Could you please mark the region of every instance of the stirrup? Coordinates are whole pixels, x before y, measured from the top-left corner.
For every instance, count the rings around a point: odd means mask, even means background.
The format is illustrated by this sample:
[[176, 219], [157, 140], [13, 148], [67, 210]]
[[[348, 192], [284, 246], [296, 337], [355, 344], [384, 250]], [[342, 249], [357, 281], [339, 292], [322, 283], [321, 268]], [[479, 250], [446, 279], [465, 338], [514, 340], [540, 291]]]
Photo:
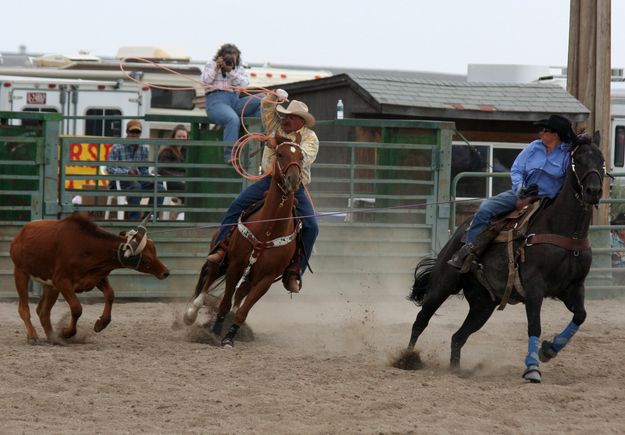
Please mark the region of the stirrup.
[[301, 289], [302, 285], [301, 278], [298, 277], [298, 274], [294, 273], [289, 273], [289, 274], [285, 280], [283, 280], [283, 284], [286, 290], [292, 293], [299, 293]]

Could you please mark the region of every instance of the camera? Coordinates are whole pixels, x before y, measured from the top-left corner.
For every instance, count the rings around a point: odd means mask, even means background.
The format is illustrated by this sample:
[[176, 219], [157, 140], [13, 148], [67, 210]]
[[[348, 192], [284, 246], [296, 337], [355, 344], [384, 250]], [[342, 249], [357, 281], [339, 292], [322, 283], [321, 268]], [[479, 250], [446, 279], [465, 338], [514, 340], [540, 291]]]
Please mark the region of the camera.
[[233, 67], [234, 65], [234, 57], [231, 55], [224, 55], [223, 57], [224, 63], [226, 66]]

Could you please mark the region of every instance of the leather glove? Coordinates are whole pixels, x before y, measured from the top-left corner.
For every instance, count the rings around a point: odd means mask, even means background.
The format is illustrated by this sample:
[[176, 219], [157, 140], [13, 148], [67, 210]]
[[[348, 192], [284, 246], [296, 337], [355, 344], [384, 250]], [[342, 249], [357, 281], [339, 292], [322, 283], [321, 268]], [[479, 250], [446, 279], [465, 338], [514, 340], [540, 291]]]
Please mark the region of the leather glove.
[[281, 103], [283, 102], [287, 102], [288, 100], [288, 92], [282, 89], [276, 89], [275, 93], [276, 97], [276, 100]]
[[539, 190], [538, 185], [536, 184], [531, 184], [525, 188], [520, 190], [518, 197], [520, 199], [522, 199], [533, 196], [538, 196]]

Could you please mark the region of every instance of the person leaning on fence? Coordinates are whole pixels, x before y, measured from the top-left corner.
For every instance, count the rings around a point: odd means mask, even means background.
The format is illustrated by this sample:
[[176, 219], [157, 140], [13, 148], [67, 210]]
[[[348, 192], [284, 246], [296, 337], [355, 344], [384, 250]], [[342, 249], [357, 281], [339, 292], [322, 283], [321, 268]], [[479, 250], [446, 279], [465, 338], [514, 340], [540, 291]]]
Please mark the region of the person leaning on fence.
[[[186, 151], [185, 147], [181, 145], [167, 145], [160, 149], [158, 153], [158, 163], [184, 163], [185, 159]], [[161, 166], [159, 165], [158, 173], [160, 176], [171, 177], [186, 177], [185, 168]], [[188, 132], [185, 126], [181, 124], [174, 126], [171, 136], [172, 139], [181, 140], [188, 140]], [[182, 191], [186, 188], [184, 179], [179, 181], [169, 180], [167, 182], [167, 191]]]
[[463, 238], [464, 244], [447, 263], [465, 273], [469, 270], [473, 259], [478, 258], [497, 234], [492, 230], [483, 231], [489, 225], [492, 218], [503, 213], [511, 211], [519, 206], [518, 201], [526, 202], [529, 197], [536, 196], [554, 198], [562, 188], [570, 156], [570, 145], [575, 137], [570, 121], [563, 116], [552, 115], [548, 118], [534, 123], [542, 128], [539, 134], [539, 139], [533, 141], [518, 155], [513, 164], [511, 170], [512, 189], [483, 201], [473, 218]]
[[[625, 267], [625, 228], [619, 228], [611, 231], [611, 247], [621, 249], [618, 251], [612, 252], [612, 267]], [[625, 225], [625, 213], [619, 213], [614, 219], [610, 221], [610, 225]]]
[[232, 144], [238, 140], [242, 114], [249, 117], [260, 117], [260, 101], [262, 95], [240, 97], [240, 93], [235, 89], [249, 87], [249, 78], [241, 62], [241, 51], [233, 44], [224, 44], [219, 49], [212, 60], [206, 64], [201, 75], [201, 80], [207, 87], [205, 93], [205, 107], [208, 118], [214, 123], [224, 128], [223, 139], [227, 144], [224, 148], [224, 162], [229, 163], [232, 158]]
[[[108, 175], [119, 175], [150, 176], [148, 166], [140, 166], [139, 163], [149, 162], [149, 149], [148, 145], [136, 143], [130, 144], [116, 144], [112, 147], [108, 157], [108, 161], [130, 161], [137, 162], [138, 166], [127, 167], [116, 166], [110, 163], [107, 167]], [[154, 189], [154, 183], [150, 181], [119, 180], [120, 190], [144, 190], [148, 191]], [[142, 133], [142, 123], [138, 120], [129, 120], [126, 126], [127, 139], [139, 139]], [[137, 196], [128, 196], [128, 205], [137, 206], [140, 204], [141, 198]], [[132, 219], [136, 220], [141, 217], [141, 213], [136, 211], [128, 212], [128, 219]], [[109, 186], [110, 189], [116, 189], [117, 187], [113, 176]], [[162, 198], [158, 198], [157, 204], [162, 204]], [[150, 198], [150, 205], [152, 202], [152, 198]]]
[[[265, 172], [270, 170], [275, 153], [274, 149], [277, 144], [286, 141], [300, 143], [304, 156], [302, 175], [302, 184], [295, 194], [297, 201], [296, 211], [298, 216], [302, 216], [302, 224], [301, 237], [304, 249], [297, 258], [298, 252], [285, 272], [283, 282], [286, 289], [291, 292], [297, 293], [301, 288], [301, 276], [304, 272], [318, 234], [319, 230], [313, 206], [304, 186], [309, 184], [311, 180], [311, 167], [317, 156], [319, 145], [318, 139], [312, 128], [315, 123], [315, 117], [310, 114], [306, 105], [300, 101], [292, 100], [287, 108], [277, 105], [288, 98], [286, 91], [280, 89], [275, 92], [279, 96], [269, 95], [264, 97], [262, 101], [262, 116], [263, 124], [270, 137], [264, 150], [262, 158], [262, 167]], [[230, 206], [222, 222], [213, 252], [207, 257], [208, 261], [214, 264], [221, 264], [225, 258], [225, 250], [231, 229], [236, 223], [241, 213], [249, 207], [263, 198], [263, 194], [268, 190], [271, 182], [269, 175], [244, 189]]]

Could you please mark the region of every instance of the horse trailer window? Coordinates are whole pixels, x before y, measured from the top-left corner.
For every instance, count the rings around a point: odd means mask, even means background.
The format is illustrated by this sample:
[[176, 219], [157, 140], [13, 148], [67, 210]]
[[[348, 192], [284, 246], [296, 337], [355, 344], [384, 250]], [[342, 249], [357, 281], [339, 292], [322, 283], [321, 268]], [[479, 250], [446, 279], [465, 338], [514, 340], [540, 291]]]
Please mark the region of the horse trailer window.
[[168, 90], [152, 88], [151, 95], [151, 107], [158, 108], [174, 109], [189, 110], [193, 110], [195, 106], [194, 101], [196, 94], [195, 90]]
[[114, 109], [90, 109], [86, 111], [86, 116], [99, 116], [103, 118], [99, 119], [87, 119], [85, 123], [85, 135], [101, 136], [120, 137], [122, 136], [122, 119], [107, 119], [104, 117], [113, 116], [121, 116], [122, 114], [120, 110]]
[[617, 125], [615, 128], [614, 143], [614, 156], [613, 167], [623, 167], [625, 164], [625, 126], [621, 125]]
[[[24, 107], [23, 112], [49, 113], [58, 113], [58, 111], [54, 108], [25, 108]], [[44, 123], [43, 122], [38, 120], [28, 120], [24, 119], [21, 123], [22, 126], [40, 126]]]

